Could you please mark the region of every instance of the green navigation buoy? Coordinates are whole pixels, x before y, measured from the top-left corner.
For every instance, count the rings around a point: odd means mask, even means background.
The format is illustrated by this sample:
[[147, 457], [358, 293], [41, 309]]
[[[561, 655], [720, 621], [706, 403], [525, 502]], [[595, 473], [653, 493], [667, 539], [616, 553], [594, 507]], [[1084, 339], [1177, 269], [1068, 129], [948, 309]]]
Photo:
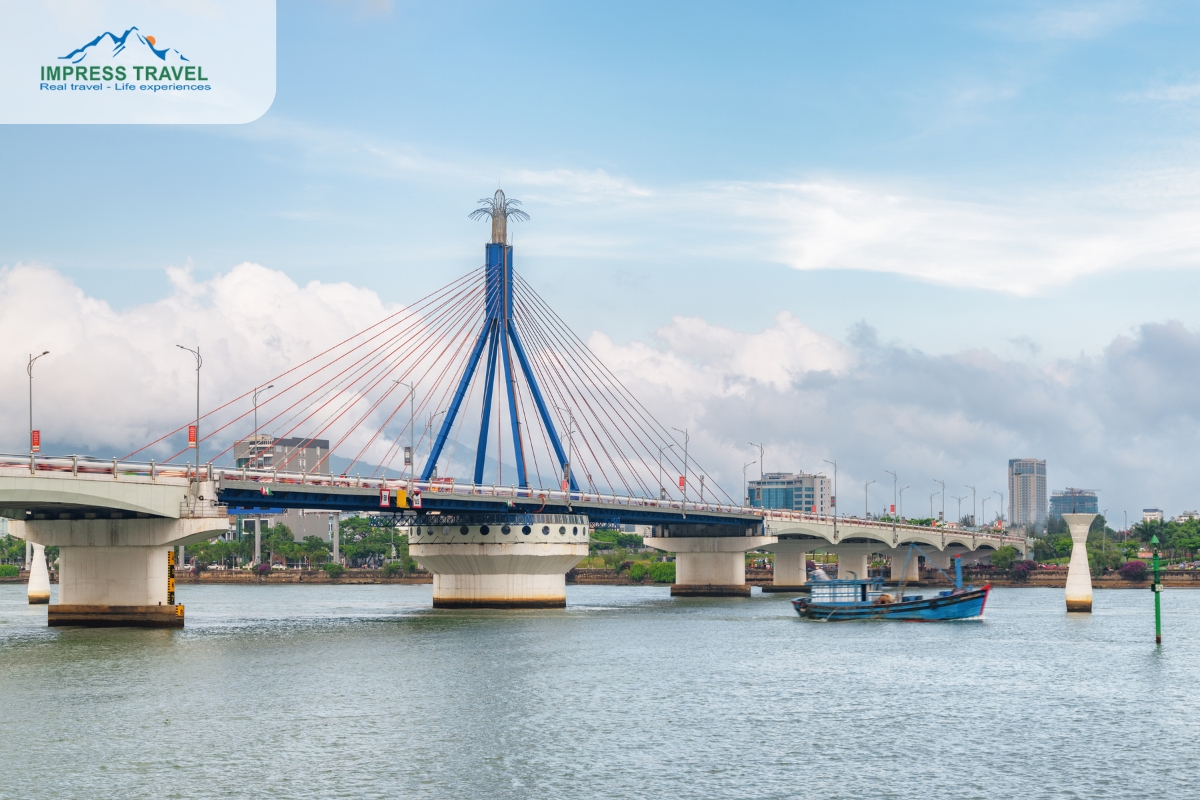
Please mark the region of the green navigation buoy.
[[1162, 641], [1161, 626], [1161, 594], [1163, 590], [1159, 548], [1159, 541], [1156, 535], [1149, 540], [1153, 550], [1153, 575], [1152, 592], [1154, 593], [1155, 613], [1156, 645], [1161, 645]]

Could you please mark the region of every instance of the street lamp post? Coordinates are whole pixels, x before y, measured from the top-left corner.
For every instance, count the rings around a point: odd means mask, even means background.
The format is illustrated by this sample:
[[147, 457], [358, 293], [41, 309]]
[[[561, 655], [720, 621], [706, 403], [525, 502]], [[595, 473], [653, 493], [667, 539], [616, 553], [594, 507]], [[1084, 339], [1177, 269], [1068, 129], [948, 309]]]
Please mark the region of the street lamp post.
[[763, 480], [764, 474], [764, 446], [762, 443], [756, 444], [749, 441], [750, 446], [758, 448], [760, 455], [759, 459], [757, 461], [760, 466], [760, 481]]
[[200, 430], [199, 426], [200, 416], [200, 371], [202, 364], [199, 345], [193, 350], [182, 345], [177, 345], [178, 348], [186, 350], [194, 355], [197, 363], [196, 370], [197, 375], [196, 380], [196, 416], [195, 426], [196, 430], [195, 455], [195, 460], [197, 479], [199, 481], [200, 459]]
[[892, 519], [893, 535], [893, 545], [897, 544], [896, 526], [896, 522], [898, 511], [898, 498], [897, 494], [898, 478], [896, 472], [885, 470], [885, 472], [893, 476], [894, 488], [893, 506], [890, 515]]
[[834, 542], [838, 541], [839, 537], [837, 524], [838, 518], [838, 509], [836, 504], [837, 492], [837, 474], [838, 468], [836, 460], [831, 460], [823, 459], [824, 462], [832, 465], [834, 472], [832, 499], [834, 530]]
[[[749, 466], [754, 465], [758, 461], [751, 461], [743, 465], [743, 502], [749, 505], [749, 500], [747, 492], [747, 487], [746, 472]], [[661, 483], [661, 473], [660, 475], [660, 485]]]
[[673, 444], [668, 444], [658, 446], [658, 462], [659, 472], [658, 477], [659, 493], [658, 500], [666, 500], [666, 494], [662, 479], [663, 475], [662, 456], [664, 449], [673, 449], [675, 445]]
[[981, 502], [981, 512], [982, 510], [981, 517], [986, 521], [986, 503], [990, 496], [984, 498]]
[[899, 489], [898, 495], [899, 497], [899, 504], [898, 513], [900, 514], [900, 518], [903, 519], [902, 508], [903, 492], [912, 486], [907, 486]]
[[951, 496], [958, 501], [958, 507], [956, 523], [961, 523], [961, 516], [962, 518], [961, 510], [962, 500], [964, 500], [966, 496], [959, 497], [957, 496]]
[[32, 387], [32, 374], [33, 364], [39, 359], [45, 355], [49, 354], [49, 351], [45, 351], [37, 356], [30, 354], [27, 366], [27, 373], [29, 377], [29, 441], [31, 460], [34, 453], [33, 446], [33, 410]]
[[869, 498], [868, 487], [876, 481], [872, 480], [864, 483], [864, 515], [863, 519], [865, 520], [869, 518]]
[[409, 462], [407, 465], [409, 469], [410, 478], [415, 477], [415, 463], [416, 459], [415, 442], [415, 386], [410, 383], [404, 383], [396, 379], [395, 383], [410, 389], [410, 437]]
[[964, 484], [965, 488], [970, 488], [972, 491], [972, 515], [971, 520], [973, 528], [977, 527], [976, 522], [976, 487]]
[[685, 445], [683, 474], [681, 479], [682, 483], [681, 487], [683, 495], [684, 510], [686, 510], [686, 504], [688, 455], [688, 447], [690, 439], [687, 429], [672, 428], [685, 436]]
[[[254, 437], [253, 437], [255, 448], [254, 452], [255, 458], [261, 455], [261, 448], [259, 447], [257, 417], [257, 402], [259, 394], [274, 387], [273, 383], [264, 388], [256, 389], [253, 394], [254, 416]], [[256, 467], [263, 467], [260, 459]]]
[[1001, 501], [999, 516], [1000, 520], [1002, 524], [1001, 527], [1004, 528], [1004, 494], [998, 491], [994, 491], [993, 494], [998, 495]]
[[[944, 526], [945, 520], [944, 521], [945, 503], [945, 485], [944, 481], [939, 480], [935, 479], [935, 481], [941, 485], [942, 489], [940, 493], [942, 500], [942, 504], [941, 521]], [[931, 514], [932, 517], [932, 511]]]
[[[566, 484], [564, 491], [568, 491], [568, 498], [570, 498], [571, 477], [573, 466], [573, 436], [575, 425], [572, 409], [555, 406], [556, 409], [567, 414], [569, 422], [568, 427], [568, 456], [567, 463], [563, 472], [563, 479]], [[661, 458], [661, 449], [660, 451], [660, 460]]]

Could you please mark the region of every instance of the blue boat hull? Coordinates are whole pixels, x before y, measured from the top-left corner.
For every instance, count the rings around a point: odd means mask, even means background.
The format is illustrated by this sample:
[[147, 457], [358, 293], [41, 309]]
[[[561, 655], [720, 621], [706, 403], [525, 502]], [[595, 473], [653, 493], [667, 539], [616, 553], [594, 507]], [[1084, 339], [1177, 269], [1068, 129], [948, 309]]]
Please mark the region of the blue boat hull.
[[801, 618], [824, 621], [872, 620], [925, 621], [944, 621], [982, 619], [991, 584], [978, 589], [972, 589], [956, 594], [888, 604], [863, 603], [813, 603], [809, 598], [796, 598], [791, 602]]

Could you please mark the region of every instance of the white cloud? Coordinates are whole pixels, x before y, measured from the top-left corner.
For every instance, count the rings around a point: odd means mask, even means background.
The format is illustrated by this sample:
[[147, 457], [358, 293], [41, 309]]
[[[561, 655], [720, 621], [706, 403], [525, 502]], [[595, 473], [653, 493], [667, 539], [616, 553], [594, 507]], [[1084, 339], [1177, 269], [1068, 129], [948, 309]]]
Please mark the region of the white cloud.
[[[1100, 355], [1038, 365], [972, 349], [938, 357], [880, 341], [865, 324], [840, 343], [783, 312], [760, 332], [738, 332], [697, 318], [677, 317], [651, 341], [617, 344], [601, 332], [590, 335], [590, 347], [664, 426], [690, 429], [693, 454], [731, 494], [739, 491], [741, 464], [756, 457], [746, 442], [765, 441], [767, 470], [820, 469], [825, 458], [837, 458], [848, 510], [856, 509], [863, 480], [884, 480], [883, 469], [895, 469], [927, 502], [934, 478], [946, 480], [953, 497], [965, 483], [1003, 491], [1007, 458], [1022, 456], [1047, 458], [1052, 488], [1070, 485], [1099, 489], [1110, 512], [1155, 504], [1170, 509], [1196, 506], [1193, 463], [1200, 433], [1200, 398], [1190, 377], [1200, 369], [1200, 333], [1176, 323], [1146, 325], [1111, 342]], [[26, 446], [26, 354], [51, 350], [35, 369], [35, 422], [49, 443], [69, 443], [103, 456], [123, 454], [188, 420], [193, 412], [194, 362], [174, 345], [200, 343], [205, 355], [202, 405], [207, 411], [394, 312], [373, 293], [345, 283], [297, 285], [281, 273], [244, 263], [207, 281], [196, 281], [187, 270], [171, 269], [172, 291], [159, 301], [121, 311], [89, 296], [53, 270], [24, 264], [0, 270], [0, 363], [8, 365], [0, 389], [0, 450], [20, 453]], [[351, 436], [340, 454], [354, 456], [387, 410], [385, 405]], [[367, 458], [380, 458], [386, 446], [379, 441]]]
[[0, 439], [8, 453], [25, 450], [27, 416], [10, 412], [27, 408], [25, 365], [28, 352], [52, 351], [34, 367], [35, 423], [48, 442], [71, 442], [98, 454], [119, 456], [173, 428], [194, 414], [194, 359], [175, 345], [200, 346], [206, 363], [202, 373], [202, 408], [206, 410], [241, 393], [380, 318], [389, 311], [374, 293], [344, 283], [297, 285], [282, 273], [246, 263], [204, 282], [195, 281], [186, 269], [169, 269], [173, 292], [160, 301], [120, 311], [86, 294], [54, 270], [24, 264], [0, 270], [0, 359], [8, 376], [0, 385], [0, 406], [11, 411], [0, 420]]

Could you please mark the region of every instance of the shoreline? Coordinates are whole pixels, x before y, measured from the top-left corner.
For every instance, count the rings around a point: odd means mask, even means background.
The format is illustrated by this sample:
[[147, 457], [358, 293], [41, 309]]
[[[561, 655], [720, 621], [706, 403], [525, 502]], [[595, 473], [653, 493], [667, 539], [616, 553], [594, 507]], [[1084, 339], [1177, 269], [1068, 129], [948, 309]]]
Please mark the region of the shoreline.
[[[266, 575], [260, 576], [248, 570], [207, 570], [198, 574], [182, 571], [176, 574], [176, 584], [294, 584], [298, 583], [363, 585], [380, 584], [398, 584], [419, 585], [432, 583], [432, 574], [424, 571], [387, 577], [378, 569], [348, 568], [337, 578], [330, 577], [323, 569], [274, 570]], [[1035, 572], [1026, 581], [1018, 582], [1007, 576], [968, 572], [964, 574], [964, 583], [988, 583], [997, 588], [1065, 588], [1067, 570]], [[673, 584], [653, 582], [649, 577], [637, 582], [630, 580], [627, 572], [601, 568], [572, 569], [566, 575], [567, 585], [654, 586], [669, 586]], [[1127, 589], [1150, 590], [1151, 581], [1132, 582], [1115, 575], [1092, 577], [1092, 589]], [[1200, 570], [1163, 575], [1163, 587], [1177, 589], [1200, 588]], [[746, 570], [746, 586], [770, 587], [774, 584], [771, 570]], [[914, 589], [947, 588], [953, 584], [936, 575], [905, 583]], [[16, 576], [0, 577], [0, 583], [28, 584], [28, 573], [23, 572]], [[58, 573], [52, 571], [49, 578], [52, 584], [58, 584]], [[897, 582], [885, 581], [891, 586]]]

